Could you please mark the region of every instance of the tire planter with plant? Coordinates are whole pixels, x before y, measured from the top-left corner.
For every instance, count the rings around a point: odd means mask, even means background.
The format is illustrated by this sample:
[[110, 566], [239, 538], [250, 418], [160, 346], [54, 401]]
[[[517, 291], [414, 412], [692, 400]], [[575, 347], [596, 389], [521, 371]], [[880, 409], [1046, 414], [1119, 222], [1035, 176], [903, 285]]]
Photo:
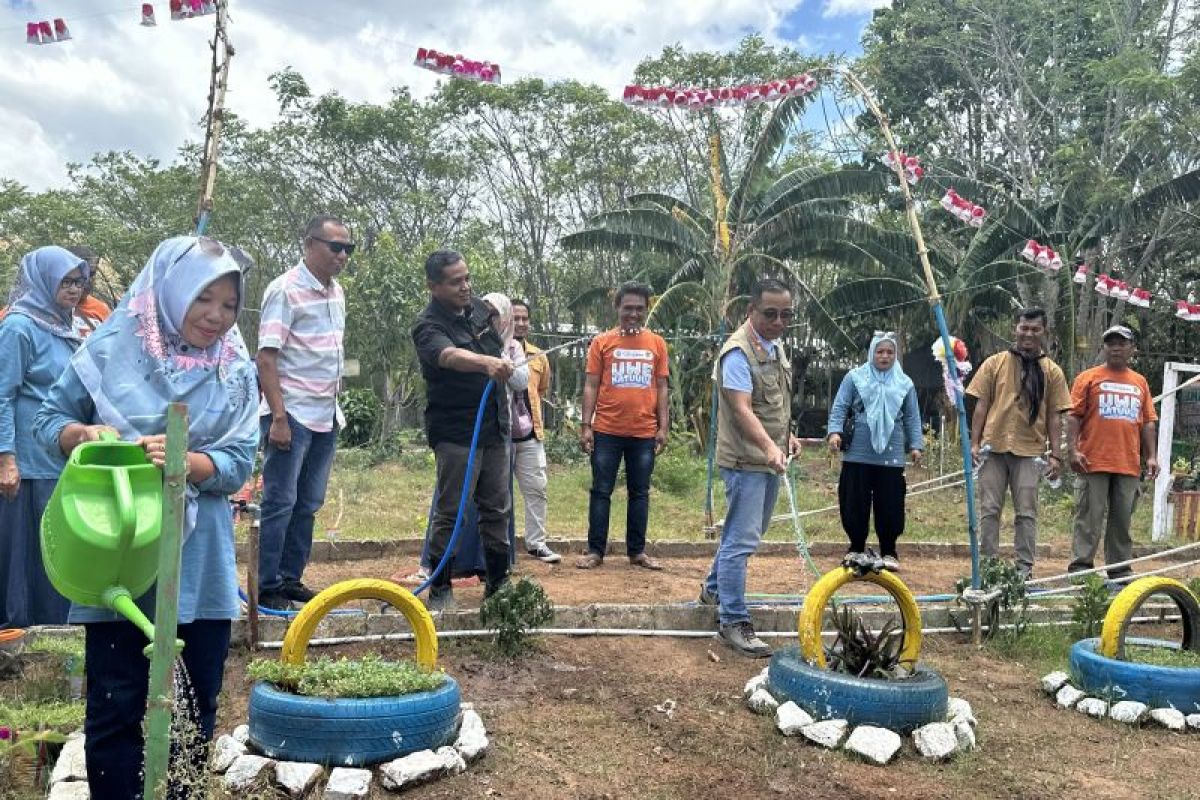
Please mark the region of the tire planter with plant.
[[[447, 675], [438, 688], [396, 696], [356, 698], [303, 696], [261, 682], [255, 685], [249, 699], [249, 741], [269, 757], [336, 766], [366, 766], [453, 742], [461, 718], [461, 695], [457, 682]], [[387, 580], [363, 579], [336, 583], [318, 594], [293, 620], [285, 637], [281, 660], [284, 664], [303, 665], [309, 639], [323, 616], [349, 600], [370, 599], [386, 602], [398, 609], [414, 628], [418, 665], [432, 671], [436, 660], [437, 640], [433, 622], [424, 605], [407, 590]]]
[[[945, 720], [948, 703], [948, 685], [939, 674], [918, 664], [921, 636], [920, 614], [914, 597], [902, 581], [891, 572], [861, 572], [848, 568], [842, 568], [825, 574], [810, 590], [798, 618], [800, 646], [777, 651], [772, 657], [768, 669], [768, 683], [780, 695], [793, 701], [817, 719], [844, 719], [853, 725], [870, 724], [906, 734], [926, 724]], [[900, 677], [865, 677], [827, 668], [825, 649], [820, 640], [825, 608], [836, 590], [853, 581], [867, 581], [883, 588], [895, 599], [903, 623], [893, 636], [900, 636], [888, 661], [910, 673]], [[879, 638], [888, 639], [887, 628]], [[846, 621], [858, 619], [847, 613]]]

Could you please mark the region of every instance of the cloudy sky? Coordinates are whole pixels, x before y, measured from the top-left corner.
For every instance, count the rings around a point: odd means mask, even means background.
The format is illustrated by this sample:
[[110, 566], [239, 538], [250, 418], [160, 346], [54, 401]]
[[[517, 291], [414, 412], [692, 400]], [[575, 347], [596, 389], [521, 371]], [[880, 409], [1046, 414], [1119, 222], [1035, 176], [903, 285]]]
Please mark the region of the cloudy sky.
[[[731, 48], [746, 32], [761, 31], [770, 41], [810, 52], [856, 52], [860, 31], [881, 0], [609, 0], [589, 4], [570, 0], [325, 0], [231, 0], [231, 37], [236, 49], [228, 105], [253, 125], [269, 125], [276, 111], [267, 76], [288, 65], [300, 70], [316, 93], [334, 90], [353, 100], [384, 101], [394, 86], [408, 85], [418, 97], [430, 91], [438, 77], [411, 64], [417, 45], [499, 62], [506, 78], [573, 78], [600, 84], [617, 95], [639, 61], [676, 42], [692, 50]], [[202, 137], [198, 124], [206, 103], [212, 16], [171, 23], [166, 0], [154, 1], [158, 27], [140, 27], [140, 4], [119, 0], [0, 0], [0, 175], [37, 189], [64, 185], [67, 161], [85, 161], [96, 151], [124, 149], [170, 161], [181, 142]], [[36, 47], [25, 43], [25, 22], [64, 17], [74, 38], [68, 42]]]

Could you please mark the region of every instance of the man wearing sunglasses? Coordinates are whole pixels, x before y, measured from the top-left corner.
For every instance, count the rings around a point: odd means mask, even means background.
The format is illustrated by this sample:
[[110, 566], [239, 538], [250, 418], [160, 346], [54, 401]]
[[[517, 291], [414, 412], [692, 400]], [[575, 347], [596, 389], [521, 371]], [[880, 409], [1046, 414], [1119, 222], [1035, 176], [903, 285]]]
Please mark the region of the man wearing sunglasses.
[[767, 278], [758, 281], [752, 289], [749, 319], [723, 344], [712, 376], [721, 388], [718, 407], [716, 457], [725, 486], [727, 509], [718, 550], [698, 598], [701, 605], [718, 606], [719, 639], [739, 653], [756, 659], [771, 655], [770, 647], [755, 634], [745, 602], [745, 584], [748, 559], [756, 550], [769, 523], [778, 494], [780, 474], [784, 472], [788, 457], [800, 454], [800, 440], [791, 433], [791, 365], [780, 341], [794, 318], [791, 291], [777, 279]]
[[337, 430], [345, 424], [337, 400], [344, 365], [343, 340], [346, 301], [336, 276], [343, 270], [355, 246], [343, 221], [330, 215], [318, 215], [309, 222], [304, 231], [302, 261], [270, 283], [262, 299], [257, 360], [263, 402], [260, 407], [264, 451], [259, 573], [260, 606], [279, 610], [288, 609], [293, 601], [304, 604], [315, 594], [300, 581], [310, 554], [315, 514], [323, 504], [335, 449]]

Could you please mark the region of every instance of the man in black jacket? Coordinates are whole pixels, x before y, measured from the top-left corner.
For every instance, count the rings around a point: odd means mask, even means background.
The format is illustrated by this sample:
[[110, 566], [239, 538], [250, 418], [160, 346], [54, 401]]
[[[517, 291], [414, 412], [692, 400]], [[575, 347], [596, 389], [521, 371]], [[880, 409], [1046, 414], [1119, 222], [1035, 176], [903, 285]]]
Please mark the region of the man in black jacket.
[[[473, 495], [479, 512], [479, 529], [485, 550], [486, 596], [495, 592], [508, 577], [508, 519], [510, 511], [509, 462], [506, 445], [511, 430], [504, 384], [513, 372], [513, 362], [501, 357], [502, 341], [490, 324], [491, 309], [472, 295], [468, 268], [461, 254], [452, 250], [439, 250], [429, 254], [424, 266], [431, 299], [411, 331], [426, 384], [427, 403], [425, 413], [427, 439], [436, 457], [438, 502], [435, 510], [429, 552], [434, 567], [442, 560], [454, 527], [464, 480], [470, 482], [469, 495]], [[453, 609], [449, 564], [432, 583], [427, 603], [431, 611]], [[467, 463], [478, 406], [488, 381], [496, 382], [483, 416], [472, 474], [467, 475]]]

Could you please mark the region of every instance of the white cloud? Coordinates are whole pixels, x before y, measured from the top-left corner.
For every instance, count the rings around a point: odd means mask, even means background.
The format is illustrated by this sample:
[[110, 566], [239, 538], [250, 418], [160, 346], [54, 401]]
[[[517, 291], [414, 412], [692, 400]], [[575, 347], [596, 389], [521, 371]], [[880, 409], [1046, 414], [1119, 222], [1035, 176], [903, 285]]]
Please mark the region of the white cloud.
[[827, 18], [839, 16], [860, 15], [868, 13], [875, 9], [891, 5], [891, 0], [826, 0], [822, 15]]
[[[502, 4], [480, 0], [442, 0], [436, 3], [377, 3], [366, 0], [232, 0], [230, 37], [235, 46], [228, 101], [230, 108], [254, 126], [269, 125], [277, 115], [268, 75], [290, 65], [303, 74], [315, 94], [334, 90], [354, 101], [383, 102], [397, 86], [407, 85], [416, 96], [428, 95], [441, 77], [412, 65], [415, 46], [433, 47], [500, 63], [506, 80], [572, 78], [601, 85], [616, 94], [641, 60], [676, 42], [691, 50], [730, 48], [748, 31], [761, 31], [775, 44], [784, 18], [801, 5], [802, 0], [611, 0], [600, 3], [578, 3], [573, 0], [513, 0]], [[137, 6], [113, 14], [91, 12], [90, 3], [57, 3], [52, 13], [66, 17], [75, 38], [70, 42], [36, 47], [24, 45], [23, 26], [31, 11], [0, 8], [0, 60], [0, 108], [6, 121], [0, 137], [20, 146], [0, 146], [0, 173], [37, 189], [66, 183], [66, 161], [87, 161], [96, 150], [123, 149], [169, 161], [183, 142], [198, 139], [207, 95], [212, 17], [171, 23], [165, 2], [157, 2], [158, 27], [140, 27]], [[852, 0], [830, 0], [829, 6], [846, 4]]]

